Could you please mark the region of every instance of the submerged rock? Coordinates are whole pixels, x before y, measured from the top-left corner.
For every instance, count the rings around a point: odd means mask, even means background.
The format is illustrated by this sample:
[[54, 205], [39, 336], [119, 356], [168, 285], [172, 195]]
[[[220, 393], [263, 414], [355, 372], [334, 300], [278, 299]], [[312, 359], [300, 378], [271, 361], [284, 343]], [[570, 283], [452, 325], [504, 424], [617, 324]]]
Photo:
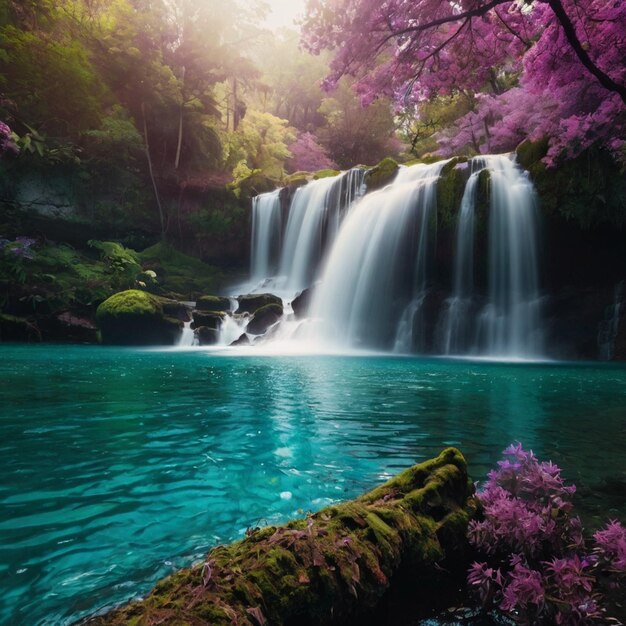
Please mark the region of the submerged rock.
[[246, 329], [249, 332], [253, 334], [258, 335], [265, 333], [269, 327], [276, 323], [282, 317], [283, 311], [282, 306], [274, 303], [272, 303], [258, 309], [254, 314], [253, 318], [249, 323]]
[[472, 483], [468, 478], [465, 460], [458, 450], [449, 447], [436, 458], [406, 470], [385, 484], [352, 501], [329, 507], [304, 519], [294, 520], [283, 526], [249, 530], [244, 540], [211, 550], [204, 563], [178, 572], [159, 583], [147, 598], [93, 619], [89, 623], [96, 625], [148, 624], [161, 623], [253, 626], [259, 624], [313, 626], [337, 624], [359, 624], [379, 603], [386, 591], [403, 580], [415, 582], [416, 576], [436, 577], [449, 563], [465, 564], [466, 526], [474, 510]]
[[262, 307], [272, 304], [279, 305], [282, 311], [283, 304], [282, 299], [275, 295], [268, 293], [263, 294], [258, 294], [242, 295], [237, 298], [239, 305], [236, 311], [237, 314], [246, 313], [254, 313]]
[[132, 289], [114, 294], [100, 305], [96, 312], [96, 320], [102, 334], [102, 342], [106, 344], [129, 345], [174, 345], [179, 338], [183, 324], [181, 320], [171, 315], [178, 313], [182, 304], [142, 291]]

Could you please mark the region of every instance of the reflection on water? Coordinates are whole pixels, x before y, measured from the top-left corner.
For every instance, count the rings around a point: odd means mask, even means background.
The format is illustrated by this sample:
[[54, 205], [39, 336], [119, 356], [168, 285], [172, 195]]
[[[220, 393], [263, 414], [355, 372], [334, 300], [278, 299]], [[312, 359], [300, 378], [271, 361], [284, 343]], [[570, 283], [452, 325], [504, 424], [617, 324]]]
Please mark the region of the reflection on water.
[[508, 364], [384, 357], [238, 356], [196, 350], [163, 352], [83, 347], [0, 346], [0, 391], [0, 576], [5, 602], [0, 605], [0, 623], [67, 623], [107, 605], [146, 591], [158, 578], [201, 557], [210, 546], [241, 537], [248, 526], [281, 521], [357, 495], [409, 465], [437, 454], [446, 445], [458, 445], [468, 458], [473, 477], [482, 478], [508, 443], [517, 439], [563, 467], [567, 478], [580, 484], [588, 514], [624, 515], [626, 407], [626, 368], [606, 365]]

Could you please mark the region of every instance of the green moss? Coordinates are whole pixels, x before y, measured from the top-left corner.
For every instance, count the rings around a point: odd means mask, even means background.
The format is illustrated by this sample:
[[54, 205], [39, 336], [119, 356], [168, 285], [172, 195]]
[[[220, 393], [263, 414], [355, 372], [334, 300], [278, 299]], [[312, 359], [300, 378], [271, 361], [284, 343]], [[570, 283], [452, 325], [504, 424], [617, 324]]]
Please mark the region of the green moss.
[[454, 158], [443, 167], [437, 185], [437, 206], [439, 219], [439, 223], [443, 226], [454, 226], [456, 223], [456, 217], [459, 211], [465, 188], [469, 174], [468, 168], [459, 167], [459, 164], [465, 161], [464, 159]]
[[283, 304], [281, 298], [272, 294], [267, 293], [265, 294], [243, 295], [238, 297], [238, 307], [236, 311], [238, 313], [254, 313], [263, 307], [272, 304], [280, 306], [282, 311]]
[[101, 332], [103, 342], [110, 344], [135, 345], [172, 345], [178, 338], [182, 325], [180, 320], [172, 316], [178, 309], [178, 304], [140, 290], [133, 289], [115, 294], [100, 304], [96, 312], [96, 319]]
[[325, 169], [317, 171], [313, 174], [313, 179], [315, 180], [332, 177], [337, 177], [340, 173], [340, 171], [332, 169]]
[[135, 317], [154, 316], [161, 315], [163, 312], [162, 306], [158, 299], [149, 293], [134, 289], [115, 294], [106, 300], [97, 308], [96, 315], [96, 319], [100, 322], [106, 318], [111, 317], [131, 316]]
[[311, 173], [298, 171], [285, 177], [283, 180], [283, 186], [298, 187], [308, 183], [311, 178]]
[[203, 295], [196, 299], [196, 308], [203, 311], [213, 311], [218, 312], [222, 311], [226, 312], [230, 311], [231, 305], [230, 299], [226, 297], [207, 295]]
[[364, 181], [368, 191], [379, 189], [389, 184], [395, 178], [399, 165], [392, 157], [386, 157], [375, 166], [367, 171], [365, 175]]

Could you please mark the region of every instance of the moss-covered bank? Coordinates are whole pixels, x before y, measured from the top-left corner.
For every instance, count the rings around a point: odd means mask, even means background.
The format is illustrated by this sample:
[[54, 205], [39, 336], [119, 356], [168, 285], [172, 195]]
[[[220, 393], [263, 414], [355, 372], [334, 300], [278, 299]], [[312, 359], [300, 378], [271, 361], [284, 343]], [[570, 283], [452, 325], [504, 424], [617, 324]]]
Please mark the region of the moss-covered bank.
[[449, 447], [435, 459], [410, 468], [380, 487], [350, 502], [330, 507], [306, 518], [293, 521], [283, 526], [251, 530], [246, 539], [227, 546], [218, 546], [209, 553], [204, 564], [182, 570], [159, 583], [148, 598], [91, 620], [92, 625], [200, 624], [249, 626], [267, 624], [274, 626], [340, 624], [356, 623], [376, 605], [398, 576], [415, 577], [420, 573], [435, 575], [446, 556], [458, 556], [464, 550], [466, 525], [473, 512], [472, 485], [468, 479], [465, 460], [458, 450]]

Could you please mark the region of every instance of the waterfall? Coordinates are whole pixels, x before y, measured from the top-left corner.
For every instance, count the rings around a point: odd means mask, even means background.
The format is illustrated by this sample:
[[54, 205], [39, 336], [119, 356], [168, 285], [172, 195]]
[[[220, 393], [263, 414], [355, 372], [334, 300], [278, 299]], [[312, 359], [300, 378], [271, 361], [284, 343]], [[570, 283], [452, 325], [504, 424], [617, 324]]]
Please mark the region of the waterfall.
[[[397, 327], [404, 308], [414, 306], [423, 296], [426, 285], [431, 225], [435, 218], [436, 184], [445, 161], [430, 165], [417, 165], [401, 169], [392, 184], [381, 190], [370, 193], [358, 201], [344, 220], [324, 267], [321, 280], [313, 298], [311, 309], [316, 322], [312, 330], [313, 338], [333, 346], [391, 348], [397, 344]], [[406, 342], [413, 343], [413, 331], [406, 333]], [[413, 319], [404, 326], [413, 326]]]
[[483, 158], [476, 158], [471, 161], [471, 174], [466, 184], [460, 207], [456, 238], [456, 247], [454, 267], [453, 292], [451, 297], [446, 302], [438, 332], [439, 338], [438, 342], [441, 353], [448, 355], [466, 354], [472, 347], [475, 333], [472, 316], [472, 308], [474, 295], [474, 232], [476, 192], [479, 176], [485, 164]]
[[535, 192], [532, 184], [525, 173], [517, 167], [513, 159], [507, 155], [481, 156], [490, 174], [490, 187], [488, 301], [479, 318], [478, 335], [478, 352], [489, 356], [509, 358], [532, 358], [543, 355], [543, 341], [540, 314], [537, 241], [538, 235]]
[[185, 322], [179, 339], [177, 345], [179, 347], [189, 347], [197, 344], [195, 336], [194, 331], [191, 327], [192, 321], [187, 321], [189, 322]]
[[[538, 268], [538, 228], [535, 195], [532, 184], [510, 155], [488, 155], [473, 158], [458, 213], [450, 291], [446, 299], [445, 286], [437, 282], [433, 264], [437, 239], [437, 183], [447, 161], [400, 168], [394, 181], [383, 189], [363, 195], [364, 169], [358, 168], [334, 177], [311, 181], [295, 191], [288, 209], [285, 229], [281, 237], [281, 209], [277, 191], [257, 197], [253, 209], [253, 250], [252, 275], [265, 290], [280, 294], [288, 303], [295, 293], [319, 281], [312, 293], [309, 322], [293, 324], [299, 337], [328, 348], [369, 348], [406, 353], [437, 353], [449, 355], [473, 355], [500, 358], [535, 358], [543, 355]], [[475, 208], [480, 174], [485, 170], [489, 172], [490, 200], [485, 231], [476, 227]], [[485, 232], [486, 264], [475, 264], [476, 239]], [[288, 324], [293, 316], [286, 313], [283, 324]]]
[[280, 195], [281, 190], [261, 194], [253, 199], [252, 212], [251, 261], [250, 283], [243, 288], [247, 292], [272, 290], [288, 299], [297, 292], [311, 285], [315, 279], [323, 256], [336, 237], [342, 221], [352, 203], [363, 193], [363, 181], [365, 172], [364, 168], [354, 168], [335, 176], [315, 180], [295, 190], [288, 208], [284, 233]]
[[605, 319], [601, 321], [599, 327], [598, 338], [599, 358], [602, 360], [611, 360], [614, 354], [615, 342], [619, 329], [620, 317], [624, 296], [624, 280], [615, 285], [613, 302], [606, 310], [605, 315]]
[[276, 251], [280, 245], [281, 227], [281, 207], [278, 189], [272, 192], [261, 194], [252, 199], [252, 230], [251, 253], [251, 280], [256, 283], [275, 273], [277, 260]]

